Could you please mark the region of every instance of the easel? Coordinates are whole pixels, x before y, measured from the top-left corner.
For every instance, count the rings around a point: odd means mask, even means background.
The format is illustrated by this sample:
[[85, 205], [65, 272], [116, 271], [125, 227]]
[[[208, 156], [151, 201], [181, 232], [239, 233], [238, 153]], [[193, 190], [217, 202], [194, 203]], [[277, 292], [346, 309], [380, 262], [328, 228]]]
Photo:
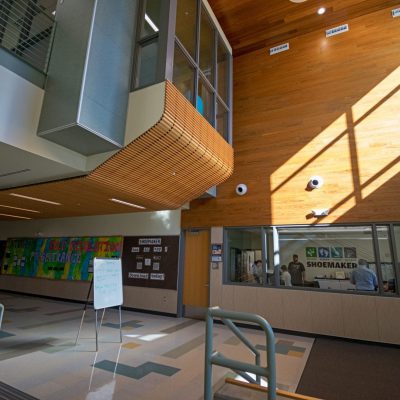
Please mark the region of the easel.
[[[90, 296], [93, 286], [94, 276], [94, 271], [90, 271], [93, 273], [90, 283], [83, 311], [79, 329], [77, 335], [75, 342], [75, 346], [76, 346], [79, 338], [83, 323], [88, 304], [90, 303], [93, 304], [94, 309], [95, 313], [95, 323], [96, 343], [96, 353], [98, 350], [98, 337], [105, 313], [106, 307], [104, 307], [100, 323], [100, 326], [98, 323], [98, 308], [96, 308], [95, 301], [90, 301]], [[120, 339], [121, 344], [122, 342], [122, 324], [121, 305], [119, 305], [119, 311]]]
[[[83, 311], [79, 328], [75, 342], [75, 346], [76, 346], [79, 338], [84, 319], [88, 304], [90, 303], [94, 304], [92, 303], [94, 302], [89, 300], [93, 285], [93, 276], [92, 279], [91, 278], [90, 283], [86, 299]], [[97, 314], [96, 316], [96, 340], [97, 338]], [[103, 319], [105, 310], [104, 308], [103, 315], [101, 322], [101, 324]], [[97, 350], [97, 339], [96, 341], [96, 352]]]

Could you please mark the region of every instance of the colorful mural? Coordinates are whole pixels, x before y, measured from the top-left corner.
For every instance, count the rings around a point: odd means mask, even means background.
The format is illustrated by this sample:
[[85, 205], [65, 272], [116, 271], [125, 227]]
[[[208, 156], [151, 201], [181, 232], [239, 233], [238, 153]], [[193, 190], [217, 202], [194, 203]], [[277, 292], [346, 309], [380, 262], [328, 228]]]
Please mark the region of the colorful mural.
[[8, 239], [7, 243], [1, 271], [3, 274], [55, 279], [78, 280], [92, 280], [92, 275], [93, 261], [94, 257], [105, 258], [120, 258], [122, 249], [122, 236], [113, 236], [111, 237], [88, 237], [34, 238]]

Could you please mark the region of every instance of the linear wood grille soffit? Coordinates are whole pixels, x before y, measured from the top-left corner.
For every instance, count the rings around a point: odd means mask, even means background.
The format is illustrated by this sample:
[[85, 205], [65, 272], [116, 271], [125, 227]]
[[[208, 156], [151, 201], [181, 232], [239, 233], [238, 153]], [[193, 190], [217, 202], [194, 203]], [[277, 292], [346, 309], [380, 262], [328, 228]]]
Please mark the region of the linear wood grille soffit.
[[[209, 123], [202, 117], [173, 84], [167, 81], [165, 87], [165, 105], [163, 115], [156, 124], [102, 164], [89, 174], [82, 177], [4, 190], [0, 193], [0, 219], [16, 219], [1, 214], [14, 214], [31, 218], [46, 218], [119, 213], [138, 211], [138, 209], [111, 202], [110, 198], [115, 198], [145, 207], [145, 211], [176, 209], [185, 203], [201, 195], [210, 188], [225, 181], [233, 172], [233, 149]], [[10, 192], [48, 200], [62, 204], [58, 206], [10, 196]], [[38, 213], [2, 208], [2, 205], [30, 209], [34, 208]]]

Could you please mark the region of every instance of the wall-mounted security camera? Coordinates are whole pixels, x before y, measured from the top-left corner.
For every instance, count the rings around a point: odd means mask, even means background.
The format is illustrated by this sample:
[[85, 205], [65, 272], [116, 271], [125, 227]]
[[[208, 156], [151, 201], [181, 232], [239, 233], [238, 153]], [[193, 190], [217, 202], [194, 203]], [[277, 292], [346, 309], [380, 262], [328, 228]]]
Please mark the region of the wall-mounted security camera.
[[311, 189], [318, 189], [322, 187], [324, 183], [324, 181], [322, 177], [318, 176], [312, 176], [309, 181], [308, 184], [308, 188]]
[[236, 194], [241, 195], [243, 195], [247, 193], [247, 185], [242, 183], [236, 186]]

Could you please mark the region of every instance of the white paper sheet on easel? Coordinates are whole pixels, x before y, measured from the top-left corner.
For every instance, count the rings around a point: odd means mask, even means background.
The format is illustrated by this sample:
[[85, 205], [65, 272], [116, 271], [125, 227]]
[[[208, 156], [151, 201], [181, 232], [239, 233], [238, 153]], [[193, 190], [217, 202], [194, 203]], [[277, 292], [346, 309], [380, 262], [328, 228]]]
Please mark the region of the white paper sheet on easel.
[[94, 297], [94, 309], [96, 310], [115, 306], [119, 306], [123, 304], [122, 268], [121, 259], [108, 259], [94, 258], [94, 273], [93, 277]]

